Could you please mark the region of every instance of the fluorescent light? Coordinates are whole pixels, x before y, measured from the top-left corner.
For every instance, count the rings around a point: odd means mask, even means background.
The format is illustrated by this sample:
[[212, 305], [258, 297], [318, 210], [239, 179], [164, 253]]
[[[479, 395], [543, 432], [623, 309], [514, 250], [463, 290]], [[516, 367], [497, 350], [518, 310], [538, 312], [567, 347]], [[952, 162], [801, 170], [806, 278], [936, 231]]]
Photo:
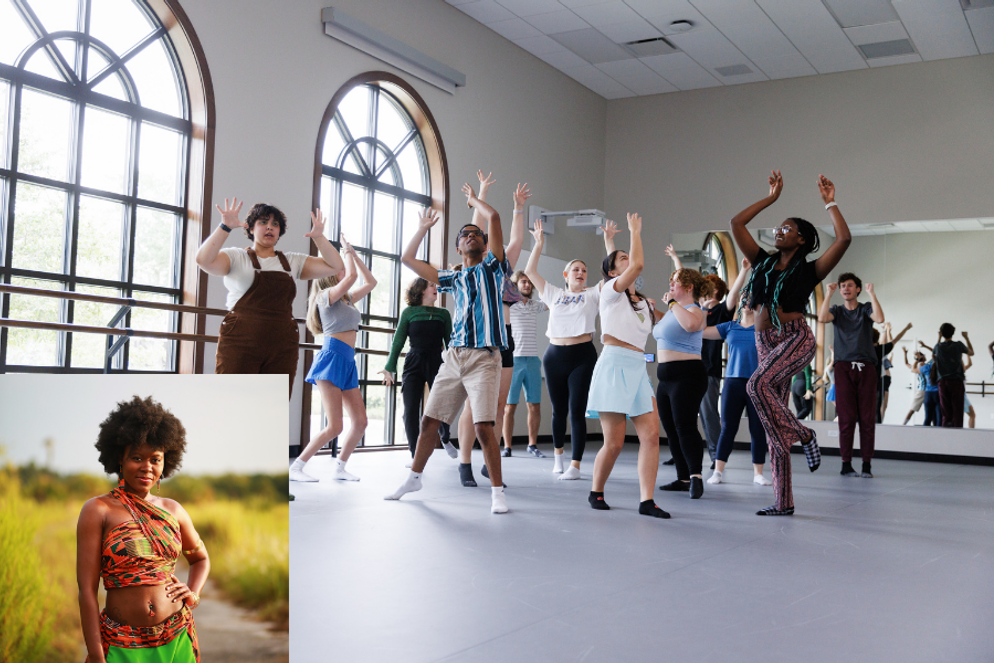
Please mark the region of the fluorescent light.
[[394, 38], [389, 36], [333, 7], [326, 7], [321, 12], [326, 34], [390, 65], [415, 76], [453, 95], [457, 87], [463, 87], [467, 84], [465, 75], [435, 60]]

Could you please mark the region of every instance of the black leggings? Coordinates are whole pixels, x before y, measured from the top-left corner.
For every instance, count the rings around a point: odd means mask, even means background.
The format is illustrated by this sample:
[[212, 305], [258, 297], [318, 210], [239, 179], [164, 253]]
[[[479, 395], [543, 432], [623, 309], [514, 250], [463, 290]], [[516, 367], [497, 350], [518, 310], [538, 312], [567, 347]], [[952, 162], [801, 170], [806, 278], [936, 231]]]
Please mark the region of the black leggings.
[[549, 345], [543, 358], [543, 364], [553, 412], [552, 419], [552, 435], [555, 448], [562, 449], [565, 443], [567, 418], [571, 425], [572, 460], [578, 462], [582, 460], [587, 435], [586, 412], [587, 400], [593, 371], [597, 360], [597, 353], [594, 345], [592, 341], [569, 346]]
[[657, 365], [658, 384], [656, 394], [660, 419], [667, 436], [669, 446], [675, 462], [678, 479], [688, 481], [692, 475], [701, 475], [704, 444], [698, 429], [697, 420], [699, 408], [708, 386], [707, 375], [702, 359], [665, 362]]
[[[437, 351], [421, 351], [412, 349], [407, 353], [404, 364], [401, 389], [404, 406], [403, 420], [410, 451], [413, 458], [420, 430], [422, 399], [423, 401], [425, 385], [432, 386], [442, 362], [441, 353]], [[443, 422], [440, 427], [440, 438], [444, 441], [448, 441], [450, 433], [448, 424]]]
[[795, 379], [791, 385], [791, 392], [794, 405], [797, 412], [797, 419], [802, 420], [811, 415], [813, 399], [805, 399], [804, 396], [807, 391], [804, 380]]
[[740, 426], [743, 410], [747, 411], [751, 440], [752, 462], [761, 465], [765, 463], [767, 448], [765, 430], [753, 404], [749, 398], [746, 389], [748, 378], [725, 378], [725, 387], [721, 395], [722, 404], [721, 413], [721, 431], [717, 447], [717, 460], [727, 462], [734, 445], [734, 439]]

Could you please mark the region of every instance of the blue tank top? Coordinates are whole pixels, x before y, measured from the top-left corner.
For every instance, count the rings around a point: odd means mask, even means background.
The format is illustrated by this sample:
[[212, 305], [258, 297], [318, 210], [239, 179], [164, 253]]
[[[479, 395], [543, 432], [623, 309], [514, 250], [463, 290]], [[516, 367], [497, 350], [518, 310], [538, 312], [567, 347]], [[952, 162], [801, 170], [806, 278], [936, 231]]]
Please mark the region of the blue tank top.
[[[668, 350], [701, 355], [703, 329], [695, 332], [688, 332], [683, 329], [675, 315], [667, 314], [654, 326], [652, 334], [656, 338], [659, 350]], [[693, 304], [683, 307], [686, 309], [699, 308], [698, 304]]]

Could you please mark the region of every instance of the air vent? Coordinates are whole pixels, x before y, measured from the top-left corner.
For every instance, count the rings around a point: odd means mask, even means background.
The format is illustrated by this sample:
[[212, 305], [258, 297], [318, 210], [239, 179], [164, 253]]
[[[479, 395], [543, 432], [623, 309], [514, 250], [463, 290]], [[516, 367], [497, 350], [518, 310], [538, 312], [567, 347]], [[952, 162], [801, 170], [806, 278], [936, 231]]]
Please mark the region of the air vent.
[[715, 67], [715, 71], [721, 75], [727, 77], [748, 74], [754, 72], [747, 65], [741, 64], [719, 67]]
[[678, 52], [678, 49], [670, 42], [665, 38], [659, 37], [633, 41], [624, 44], [639, 57], [644, 57], [669, 54]]
[[866, 59], [871, 59], [911, 54], [915, 53], [914, 47], [908, 39], [897, 40], [863, 44], [858, 46]]

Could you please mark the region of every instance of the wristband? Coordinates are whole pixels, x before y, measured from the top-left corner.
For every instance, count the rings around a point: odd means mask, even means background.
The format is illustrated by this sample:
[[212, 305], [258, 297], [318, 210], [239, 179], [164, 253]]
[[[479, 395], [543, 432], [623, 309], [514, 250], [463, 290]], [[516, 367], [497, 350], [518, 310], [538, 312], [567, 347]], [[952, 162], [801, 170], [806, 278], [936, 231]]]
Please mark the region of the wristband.
[[832, 207], [837, 207], [837, 203], [833, 201], [834, 202], [830, 202], [825, 205], [825, 209], [827, 210]]
[[194, 609], [199, 606], [199, 605], [201, 601], [200, 595], [196, 593], [191, 591], [191, 594], [195, 601], [192, 606], [189, 607], [192, 609]]
[[513, 212], [515, 214], [522, 214], [524, 213], [523, 210], [514, 209]]
[[674, 306], [678, 304], [679, 303], [675, 300], [670, 300], [668, 304], [668, 309], [672, 309], [673, 307]]
[[222, 230], [229, 233], [233, 230], [222, 222], [219, 226], [221, 230]]

